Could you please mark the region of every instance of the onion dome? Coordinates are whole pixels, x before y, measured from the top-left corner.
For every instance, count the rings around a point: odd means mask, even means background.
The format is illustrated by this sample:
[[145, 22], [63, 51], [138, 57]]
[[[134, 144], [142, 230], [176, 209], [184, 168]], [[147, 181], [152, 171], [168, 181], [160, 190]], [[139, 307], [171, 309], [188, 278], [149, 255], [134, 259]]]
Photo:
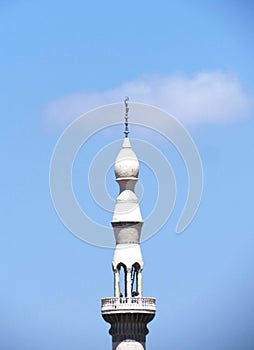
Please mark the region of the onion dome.
[[127, 178], [137, 178], [139, 173], [139, 163], [137, 158], [131, 147], [130, 141], [128, 137], [127, 136], [124, 140], [122, 147], [116, 159], [114, 168], [115, 172], [116, 179]]

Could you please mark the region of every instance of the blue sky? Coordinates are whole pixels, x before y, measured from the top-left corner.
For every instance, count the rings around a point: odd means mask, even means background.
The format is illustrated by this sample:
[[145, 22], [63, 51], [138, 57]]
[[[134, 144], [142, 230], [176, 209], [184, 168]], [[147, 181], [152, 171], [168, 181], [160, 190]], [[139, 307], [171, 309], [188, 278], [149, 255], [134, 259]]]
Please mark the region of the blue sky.
[[[100, 317], [100, 298], [113, 295], [113, 276], [111, 270], [112, 250], [91, 246], [74, 237], [62, 224], [54, 210], [48, 184], [50, 159], [56, 142], [68, 123], [80, 114], [105, 103], [120, 102], [127, 92], [132, 100], [154, 104], [174, 114], [189, 130], [199, 150], [204, 169], [204, 189], [201, 204], [195, 219], [183, 234], [175, 235], [175, 227], [184, 203], [187, 191], [187, 179], [184, 166], [173, 146], [132, 127], [133, 136], [151, 140], [160, 148], [172, 165], [179, 188], [175, 208], [168, 222], [158, 234], [142, 244], [144, 266], [144, 295], [157, 297], [157, 316], [149, 327], [151, 332], [147, 338], [147, 349], [169, 349], [182, 350], [217, 349], [246, 350], [253, 349], [254, 294], [253, 213], [253, 131], [254, 61], [253, 20], [254, 4], [250, 1], [186, 1], [126, 2], [42, 1], [11, 1], [0, 1], [1, 53], [0, 57], [1, 139], [2, 160], [0, 273], [1, 279], [0, 348], [4, 350], [110, 348], [111, 340], [107, 332], [109, 327]], [[74, 169], [74, 188], [84, 206], [91, 202], [90, 214], [108, 226], [112, 215], [101, 210], [93, 204], [87, 189], [87, 170], [94, 154], [110, 142], [121, 137], [121, 127], [116, 127], [102, 137], [98, 135], [80, 151]], [[147, 215], [156, 196], [149, 186], [155, 182], [146, 167], [142, 165], [140, 179], [144, 188], [141, 209]], [[107, 177], [108, 190], [112, 197], [116, 196], [117, 189], [111, 168]]]

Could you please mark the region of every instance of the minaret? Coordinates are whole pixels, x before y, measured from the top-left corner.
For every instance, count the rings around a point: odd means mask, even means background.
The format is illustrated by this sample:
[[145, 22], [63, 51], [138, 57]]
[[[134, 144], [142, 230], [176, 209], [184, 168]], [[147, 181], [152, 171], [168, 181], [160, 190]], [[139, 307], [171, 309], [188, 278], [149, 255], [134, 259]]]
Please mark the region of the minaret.
[[154, 317], [156, 312], [155, 299], [142, 296], [142, 279], [143, 261], [140, 246], [140, 238], [143, 221], [141, 215], [137, 197], [134, 190], [136, 182], [138, 181], [139, 167], [138, 159], [132, 149], [128, 135], [129, 134], [128, 125], [128, 98], [125, 99], [125, 136], [122, 147], [115, 161], [115, 172], [116, 180], [120, 188], [120, 192], [116, 201], [112, 222], [116, 243], [112, 265], [114, 276], [114, 297], [106, 298], [102, 299], [102, 305], [101, 309], [102, 315], [105, 321], [111, 324], [109, 332], [112, 336], [112, 350], [146, 350], [146, 335], [148, 334], [147, 323], [151, 321]]

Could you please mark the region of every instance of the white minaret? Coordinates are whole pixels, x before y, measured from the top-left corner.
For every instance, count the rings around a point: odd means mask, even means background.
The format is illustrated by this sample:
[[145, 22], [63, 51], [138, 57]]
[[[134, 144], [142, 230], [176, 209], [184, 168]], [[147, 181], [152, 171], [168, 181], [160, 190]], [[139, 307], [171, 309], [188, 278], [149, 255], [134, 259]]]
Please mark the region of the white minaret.
[[111, 324], [109, 332], [112, 336], [112, 350], [145, 350], [146, 346], [146, 334], [148, 334], [147, 323], [154, 319], [156, 308], [154, 298], [148, 298], [142, 297], [142, 277], [143, 263], [140, 245], [141, 228], [143, 223], [137, 197], [134, 190], [136, 182], [138, 181], [139, 167], [139, 163], [137, 158], [131, 147], [130, 141], [128, 137], [128, 97], [125, 100], [125, 136], [122, 147], [115, 161], [115, 172], [116, 180], [120, 188], [120, 192], [116, 201], [112, 222], [116, 243], [112, 265], [114, 276], [114, 297], [102, 299], [102, 306], [101, 310], [104, 320]]

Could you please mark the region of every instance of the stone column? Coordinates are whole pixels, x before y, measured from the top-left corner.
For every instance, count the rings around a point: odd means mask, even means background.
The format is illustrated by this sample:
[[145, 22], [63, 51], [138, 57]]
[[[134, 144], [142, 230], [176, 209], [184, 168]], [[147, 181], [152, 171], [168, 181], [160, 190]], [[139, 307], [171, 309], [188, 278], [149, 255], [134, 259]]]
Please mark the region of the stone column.
[[126, 279], [127, 289], [127, 296], [129, 299], [132, 295], [131, 294], [131, 269], [128, 268], [126, 273], [127, 273]]
[[120, 296], [120, 280], [119, 273], [118, 269], [115, 269], [114, 272], [114, 296], [119, 298]]
[[137, 287], [139, 295], [137, 296], [141, 297], [142, 295], [142, 274], [140, 270], [137, 274]]

